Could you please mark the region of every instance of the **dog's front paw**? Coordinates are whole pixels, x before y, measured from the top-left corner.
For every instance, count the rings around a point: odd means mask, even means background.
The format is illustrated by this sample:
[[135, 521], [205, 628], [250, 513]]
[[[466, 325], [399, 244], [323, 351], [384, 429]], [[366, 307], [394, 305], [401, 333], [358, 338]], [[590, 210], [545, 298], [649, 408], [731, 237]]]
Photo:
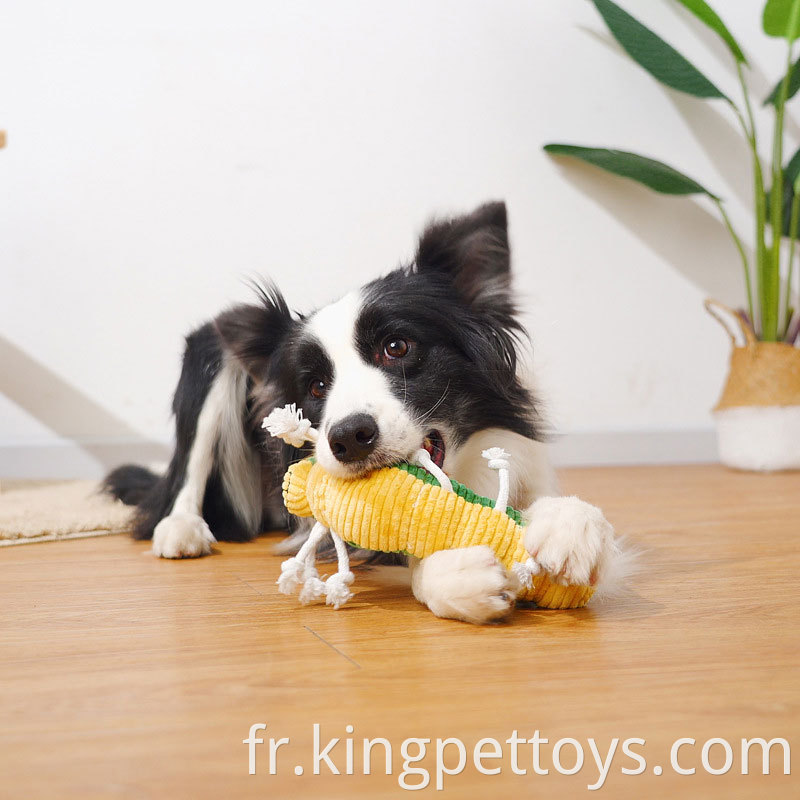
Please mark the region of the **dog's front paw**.
[[162, 519], [155, 528], [153, 535], [152, 551], [156, 556], [173, 559], [182, 558], [192, 558], [210, 554], [211, 546], [216, 540], [205, 521], [197, 515], [186, 513], [175, 513]]
[[515, 600], [514, 581], [499, 562], [491, 549], [485, 546], [477, 546], [435, 552], [421, 561], [413, 573], [412, 586], [415, 597], [432, 611], [436, 616], [480, 624], [497, 620], [509, 615]]
[[575, 497], [543, 497], [536, 501], [528, 510], [526, 515], [530, 521], [524, 532], [524, 543], [527, 550], [539, 566], [560, 583], [579, 585], [595, 585], [601, 578], [609, 560], [615, 551], [614, 531], [600, 509]]

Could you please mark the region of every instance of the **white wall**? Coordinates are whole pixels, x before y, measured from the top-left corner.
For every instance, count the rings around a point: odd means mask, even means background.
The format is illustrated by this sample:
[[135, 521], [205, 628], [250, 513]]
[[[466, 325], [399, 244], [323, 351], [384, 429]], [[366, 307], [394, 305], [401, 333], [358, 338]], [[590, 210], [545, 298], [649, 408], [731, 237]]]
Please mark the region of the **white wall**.
[[[0, 126], [9, 132], [0, 159], [0, 474], [94, 473], [133, 444], [169, 442], [169, 400], [178, 371], [182, 334], [232, 301], [249, 297], [241, 279], [257, 273], [273, 275], [296, 307], [307, 310], [411, 255], [415, 233], [431, 213], [464, 210], [488, 198], [505, 198], [509, 205], [517, 277], [554, 428], [574, 435], [561, 449], [562, 461], [713, 458], [710, 414], [726, 370], [727, 340], [700, 307], [706, 293], [737, 302], [741, 280], [736, 254], [709, 206], [665, 197], [574, 164], [555, 164], [539, 148], [552, 139], [637, 149], [672, 162], [729, 199], [733, 217], [748, 234], [746, 150], [723, 103], [704, 104], [663, 89], [620, 54], [586, 0], [451, 0], [302, 2], [151, 0], [125, 4], [80, 0], [71, 3], [1, 0]], [[688, 54], [725, 90], [735, 93], [734, 74], [723, 49], [671, 1], [628, 2], [626, 6]], [[780, 70], [782, 48], [758, 33], [761, 0], [716, 4], [753, 57], [759, 97]], [[73, 439], [89, 448], [78, 456]]]

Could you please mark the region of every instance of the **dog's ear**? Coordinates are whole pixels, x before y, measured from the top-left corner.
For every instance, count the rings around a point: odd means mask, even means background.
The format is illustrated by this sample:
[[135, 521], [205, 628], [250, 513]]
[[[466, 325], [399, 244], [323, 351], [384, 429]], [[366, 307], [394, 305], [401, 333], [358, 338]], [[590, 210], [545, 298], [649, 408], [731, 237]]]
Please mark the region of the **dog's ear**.
[[235, 356], [254, 379], [262, 381], [266, 378], [271, 357], [291, 328], [295, 320], [283, 296], [273, 283], [262, 286], [255, 286], [261, 302], [257, 305], [238, 305], [220, 314], [215, 321], [215, 325], [225, 347]]
[[506, 207], [504, 202], [492, 202], [481, 206], [470, 214], [446, 220], [436, 220], [429, 224], [420, 239], [415, 262], [415, 270], [421, 274], [439, 274], [447, 277], [463, 300], [470, 304], [490, 310], [493, 306], [501, 306], [497, 310], [508, 311], [512, 308], [509, 300], [510, 284], [510, 257]]

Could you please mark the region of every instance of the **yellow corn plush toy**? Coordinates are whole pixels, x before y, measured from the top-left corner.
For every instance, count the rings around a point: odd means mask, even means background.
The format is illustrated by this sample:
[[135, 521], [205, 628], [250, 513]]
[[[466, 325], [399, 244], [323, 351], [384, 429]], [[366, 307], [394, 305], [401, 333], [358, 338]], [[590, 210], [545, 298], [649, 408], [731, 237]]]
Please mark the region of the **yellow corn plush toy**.
[[[563, 585], [551, 580], [530, 557], [523, 544], [524, 521], [519, 511], [507, 506], [509, 487], [509, 458], [501, 448], [491, 448], [483, 452], [489, 467], [499, 473], [499, 493], [495, 501], [477, 495], [461, 484], [448, 478], [424, 450], [417, 451], [414, 464], [403, 463], [374, 471], [364, 477], [344, 479], [333, 476], [311, 458], [291, 465], [284, 477], [283, 496], [287, 510], [294, 515], [314, 518], [316, 522], [308, 539], [297, 555], [284, 562], [278, 583], [281, 593], [294, 594], [301, 585], [300, 602], [306, 604], [325, 598], [326, 603], [338, 608], [353, 597], [349, 587], [353, 582], [346, 543], [372, 551], [399, 552], [423, 558], [438, 550], [481, 545], [490, 547], [504, 567], [518, 579], [518, 600], [533, 601], [544, 608], [574, 608], [584, 606], [594, 593], [591, 586]], [[316, 441], [317, 432], [293, 405], [275, 410], [264, 419], [263, 428], [297, 448], [307, 441]], [[315, 567], [315, 553], [321, 539], [330, 532], [339, 559], [337, 572], [322, 581]]]

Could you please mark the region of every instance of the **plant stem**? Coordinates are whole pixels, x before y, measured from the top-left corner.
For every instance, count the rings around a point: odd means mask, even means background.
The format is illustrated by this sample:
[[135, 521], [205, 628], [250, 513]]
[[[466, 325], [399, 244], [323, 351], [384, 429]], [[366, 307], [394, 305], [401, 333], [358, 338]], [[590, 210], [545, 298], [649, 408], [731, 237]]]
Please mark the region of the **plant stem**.
[[746, 111], [749, 124], [749, 130], [745, 130], [748, 139], [755, 140], [756, 134], [756, 130], [750, 97], [748, 88], [745, 81], [741, 62], [737, 60], [736, 65], [738, 78], [742, 91]]
[[[761, 162], [758, 151], [757, 132], [748, 88], [743, 73], [742, 64], [737, 60], [737, 73], [742, 92], [749, 125], [745, 121], [738, 108], [734, 105], [734, 109], [750, 147], [753, 172], [753, 189], [755, 213], [755, 255], [756, 259], [755, 270], [757, 282], [757, 291], [759, 302], [763, 294], [763, 272], [766, 255], [765, 238], [766, 216], [766, 200]], [[756, 329], [757, 323], [754, 311], [752, 292], [748, 291], [748, 307], [752, 326]], [[748, 273], [748, 287], [750, 282]]]
[[770, 197], [770, 219], [772, 231], [771, 258], [767, 261], [763, 283], [764, 291], [761, 298], [762, 312], [762, 339], [766, 341], [776, 341], [778, 332], [778, 320], [780, 305], [780, 247], [782, 235], [783, 209], [783, 172], [782, 153], [784, 118], [784, 108], [788, 91], [789, 80], [792, 64], [792, 47], [790, 42], [787, 51], [786, 71], [782, 81], [776, 108], [776, 115], [773, 136], [772, 181]]
[[790, 301], [792, 290], [792, 282], [797, 228], [800, 217], [800, 194], [797, 193], [800, 188], [800, 180], [797, 180], [793, 188], [793, 197], [791, 206], [790, 227], [790, 241], [786, 285], [784, 301], [784, 315], [783, 336], [785, 337], [791, 322], [790, 313]]
[[[741, 240], [734, 229], [722, 202], [719, 198], [714, 198], [714, 201], [718, 208], [728, 231], [733, 239], [741, 258], [744, 270], [746, 289], [748, 298], [752, 297], [752, 291], [750, 274], [746, 254]], [[751, 309], [751, 322], [752, 320], [752, 307]]]

